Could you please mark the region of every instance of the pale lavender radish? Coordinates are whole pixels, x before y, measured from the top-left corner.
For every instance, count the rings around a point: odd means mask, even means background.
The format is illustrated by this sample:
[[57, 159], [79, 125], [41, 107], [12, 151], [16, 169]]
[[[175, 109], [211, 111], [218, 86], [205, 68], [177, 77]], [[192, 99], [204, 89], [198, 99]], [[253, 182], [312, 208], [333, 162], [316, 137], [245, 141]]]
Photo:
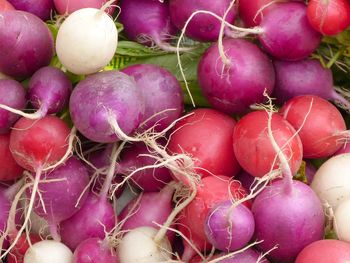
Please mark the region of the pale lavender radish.
[[[25, 99], [26, 93], [24, 87], [18, 82], [14, 80], [8, 79], [2, 79], [0, 82], [0, 94], [4, 94], [0, 98], [0, 103], [7, 106], [20, 110], [24, 109], [26, 105], [26, 97]], [[0, 109], [0, 134], [4, 134], [9, 132], [11, 126], [18, 120], [20, 116], [3, 109]]]
[[15, 8], [15, 9], [19, 10], [26, 11], [35, 15], [45, 21], [49, 19], [50, 19], [51, 15], [53, 15], [54, 9], [54, 5], [53, 0], [8, 0]]
[[52, 35], [45, 23], [38, 17], [28, 12], [14, 10], [16, 11], [10, 11], [0, 12], [0, 71], [5, 74], [16, 78], [23, 79], [29, 77], [40, 68], [49, 64], [54, 53], [54, 45]]
[[243, 204], [234, 205], [229, 199], [216, 205], [212, 208], [207, 217], [205, 225], [205, 234], [211, 244], [216, 248], [222, 251], [233, 251], [238, 250], [246, 246], [253, 236], [255, 227], [254, 217], [251, 211]]
[[183, 111], [183, 103], [184, 105], [183, 92], [179, 82], [171, 72], [159, 66], [148, 64], [139, 64], [137, 65], [133, 65], [123, 69], [122, 71], [132, 77], [142, 92], [145, 102], [145, 111], [143, 123], [139, 130], [146, 130], [154, 126], [154, 131], [161, 131], [168, 127], [173, 122], [180, 117]]
[[[240, 253], [237, 254], [229, 258], [221, 260], [220, 263], [264, 263], [268, 263], [269, 261], [264, 257], [262, 257], [262, 254], [257, 252], [256, 250], [249, 248]], [[222, 254], [219, 256], [224, 256], [224, 254]]]
[[130, 77], [124, 73], [117, 71], [108, 71], [94, 74], [79, 82], [71, 94], [69, 106], [70, 112], [73, 122], [77, 128], [84, 136], [93, 141], [106, 143], [118, 141], [120, 139], [116, 133], [116, 123], [124, 134], [131, 134], [140, 124], [143, 118], [144, 110], [144, 100], [141, 91]]
[[118, 258], [115, 251], [110, 247], [107, 240], [103, 240], [96, 238], [91, 238], [86, 240], [79, 244], [79, 246], [75, 249], [72, 263], [119, 263]]
[[[226, 11], [230, 7], [231, 0], [201, 0], [197, 1], [187, 0], [170, 0], [169, 3], [171, 20], [176, 27], [180, 30], [182, 30], [188, 20], [194, 12], [202, 10], [211, 12], [221, 17], [223, 17]], [[211, 15], [207, 14], [199, 13], [194, 16], [190, 21], [186, 29], [185, 34], [189, 37], [196, 40], [206, 42], [213, 41], [217, 41], [219, 34], [221, 25], [221, 21]], [[233, 23], [234, 21], [236, 11], [235, 8], [232, 8], [227, 15], [225, 20], [229, 23]]]
[[24, 263], [49, 263], [47, 262], [54, 263], [72, 263], [73, 258], [73, 254], [69, 248], [62, 243], [56, 241], [50, 240], [43, 240], [36, 243], [31, 246], [27, 251], [24, 257]]
[[262, 103], [265, 99], [263, 93], [271, 94], [275, 83], [275, 75], [272, 63], [266, 55], [255, 45], [246, 40], [240, 39], [225, 39], [223, 42], [224, 51], [229, 61], [229, 65], [225, 65], [220, 58], [218, 44], [213, 44], [205, 53], [200, 60], [198, 68], [198, 78], [200, 86], [203, 91], [204, 95], [212, 106], [217, 109], [226, 113], [234, 114], [240, 114], [248, 111], [250, 106], [255, 103]]
[[275, 246], [279, 246], [268, 254], [268, 258], [274, 261], [281, 262], [293, 262], [302, 249], [313, 242], [322, 239], [324, 234], [324, 216], [321, 202], [317, 196], [310, 187], [303, 183], [298, 181], [293, 181], [288, 191], [286, 188], [285, 181], [280, 180], [274, 182], [260, 193], [253, 202], [252, 211], [254, 215], [256, 225], [255, 236], [257, 240], [264, 240], [258, 246], [263, 252], [267, 252]]
[[305, 59], [298, 61], [289, 61], [275, 60], [274, 63], [276, 74], [276, 83], [273, 95], [277, 100], [281, 104], [294, 97], [301, 95], [315, 95], [328, 100], [332, 100], [340, 103], [346, 106], [346, 108], [350, 108], [350, 103], [343, 97], [335, 91], [333, 84], [333, 78], [331, 70], [322, 66], [319, 60], [311, 59]]

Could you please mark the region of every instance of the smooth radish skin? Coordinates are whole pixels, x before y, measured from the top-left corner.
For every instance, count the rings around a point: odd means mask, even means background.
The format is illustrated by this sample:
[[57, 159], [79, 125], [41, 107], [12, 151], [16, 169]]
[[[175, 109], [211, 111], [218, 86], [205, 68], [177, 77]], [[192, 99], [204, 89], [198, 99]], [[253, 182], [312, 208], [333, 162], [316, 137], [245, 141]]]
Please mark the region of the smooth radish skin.
[[271, 94], [275, 83], [275, 75], [272, 63], [266, 55], [254, 44], [242, 39], [225, 39], [223, 42], [224, 52], [230, 63], [225, 65], [220, 58], [218, 43], [213, 44], [204, 54], [199, 62], [198, 71], [198, 78], [201, 89], [211, 105], [216, 109], [229, 114], [239, 114], [247, 112], [251, 104], [265, 102], [263, 94], [266, 89], [266, 94]]
[[53, 0], [8, 0], [15, 8], [15, 9], [19, 10], [26, 11], [35, 15], [45, 21], [49, 19], [50, 19], [51, 15], [53, 15], [54, 7]]
[[[246, 115], [236, 124], [233, 135], [233, 148], [237, 159], [242, 168], [250, 174], [256, 177], [261, 177], [273, 170], [278, 168], [281, 164], [280, 160], [276, 159], [276, 152], [270, 139], [268, 131], [268, 113], [265, 111], [256, 111]], [[285, 155], [291, 170], [291, 174], [295, 175], [300, 168], [303, 156], [303, 147], [300, 139], [293, 127], [285, 120], [278, 113], [272, 114], [271, 128], [275, 139], [278, 146], [282, 149], [282, 153]]]
[[[223, 17], [226, 11], [230, 7], [231, 0], [216, 0], [206, 1], [201, 0], [197, 1], [187, 0], [170, 0], [169, 3], [170, 14], [171, 20], [178, 29], [182, 30], [188, 20], [194, 12], [201, 10], [209, 11], [221, 17]], [[213, 41], [217, 41], [219, 34], [221, 25], [221, 21], [214, 17], [210, 15], [206, 14], [198, 14], [193, 17], [189, 23], [187, 28], [185, 34], [189, 37], [196, 40], [206, 42]], [[234, 7], [227, 15], [225, 20], [229, 23], [233, 23], [234, 21], [236, 11]]]
[[263, 252], [267, 252], [275, 246], [279, 246], [270, 252], [267, 257], [272, 260], [278, 262], [293, 262], [302, 249], [313, 242], [322, 239], [324, 234], [324, 216], [321, 202], [311, 188], [302, 182], [297, 181], [293, 181], [290, 188], [290, 191], [286, 191], [285, 181], [281, 180], [274, 182], [260, 193], [253, 202], [252, 210], [255, 220], [255, 236], [257, 240], [264, 240], [258, 246]]
[[334, 154], [334, 155], [338, 155], [346, 153], [350, 153], [350, 143], [346, 142], [347, 143], [344, 143], [342, 147], [335, 153]]
[[[108, 0], [57, 0], [53, 0], [55, 6], [58, 13], [62, 15], [69, 14], [70, 14], [80, 9], [87, 8], [96, 8], [98, 9], [108, 2]], [[116, 0], [106, 10], [108, 14], [112, 15], [114, 13], [115, 9], [115, 5], [117, 4], [117, 0]]]
[[339, 110], [332, 104], [326, 100], [317, 96], [309, 95], [303, 95], [291, 99], [285, 103], [283, 107], [280, 109], [280, 113], [286, 121], [287, 121], [297, 130], [301, 129], [298, 133], [303, 145], [303, 154], [304, 158], [321, 158], [328, 157], [332, 155], [341, 148], [348, 136], [345, 122]]
[[322, 263], [330, 263], [328, 262], [337, 263], [344, 263], [350, 260], [350, 245], [349, 243], [337, 240], [321, 240], [313, 243], [304, 248], [300, 253], [296, 259], [295, 263], [315, 263], [313, 262]]
[[11, 152], [9, 147], [10, 139], [10, 134], [3, 134], [5, 135], [0, 135], [0, 161], [1, 159], [0, 166], [0, 181], [11, 181], [16, 179], [22, 176], [24, 169], [20, 166], [17, 163], [14, 159]]
[[56, 241], [50, 240], [44, 240], [34, 244], [27, 251], [24, 257], [24, 263], [49, 263], [47, 262], [54, 263], [72, 263], [73, 258], [73, 254], [68, 247], [61, 243]]
[[316, 30], [325, 35], [335, 35], [343, 31], [350, 26], [350, 3], [346, 0], [334, 0], [330, 1], [316, 0], [309, 0], [307, 10], [307, 15], [310, 23]]
[[105, 240], [101, 240], [97, 238], [91, 238], [86, 240], [79, 244], [79, 246], [75, 249], [72, 263], [119, 263], [118, 257], [117, 257], [115, 252], [110, 248], [108, 244]]
[[143, 123], [139, 130], [146, 130], [153, 127], [155, 131], [159, 132], [165, 129], [173, 122], [180, 117], [183, 111], [184, 98], [183, 92], [180, 84], [173, 74], [160, 66], [147, 64], [139, 64], [137, 65], [133, 65], [123, 69], [122, 71], [133, 78], [138, 86], [141, 90], [145, 101], [145, 111]]
[[334, 225], [336, 233], [338, 239], [349, 243], [350, 241], [350, 230], [348, 222], [349, 222], [350, 218], [350, 212], [349, 214], [350, 208], [350, 198], [346, 198], [348, 199], [343, 200], [336, 209], [334, 213]]
[[4, 0], [0, 0], [0, 11], [12, 10], [16, 10], [15, 9], [8, 1]]
[[[241, 252], [226, 258], [219, 261], [221, 263], [269, 263], [269, 261], [263, 257], [262, 256], [262, 255], [253, 249], [249, 248]], [[218, 259], [227, 255], [222, 253], [213, 256], [206, 262], [210, 262], [211, 260]], [[198, 256], [189, 261], [191, 262], [189, 263], [201, 263], [204, 261]]]
[[324, 68], [318, 60], [312, 59], [304, 59], [306, 60], [294, 61], [286, 61], [276, 60], [274, 63], [276, 74], [276, 83], [273, 94], [277, 101], [281, 104], [294, 97], [301, 95], [315, 95], [328, 100], [332, 100], [342, 104], [346, 107], [350, 109], [350, 103], [343, 97], [334, 90], [332, 72], [329, 68]]
[[70, 112], [73, 122], [77, 128], [84, 136], [93, 141], [106, 143], [115, 142], [119, 140], [116, 128], [121, 129], [123, 133], [129, 135], [139, 126], [143, 118], [144, 110], [144, 101], [141, 90], [137, 86], [135, 82], [127, 74], [117, 71], [108, 71], [94, 74], [79, 82], [71, 94], [69, 106]]
[[110, 61], [113, 57], [117, 48], [118, 36], [117, 29], [112, 18], [102, 10], [94, 8], [82, 8], [69, 15], [59, 28], [56, 40], [56, 50], [58, 58], [65, 68], [78, 75], [83, 75], [95, 73], [104, 68]]
[[[0, 103], [9, 107], [20, 110], [25, 108], [26, 104], [26, 97], [25, 99], [26, 93], [24, 87], [18, 82], [14, 80], [8, 79], [2, 79], [0, 82], [0, 94], [4, 95], [0, 97]], [[0, 109], [0, 134], [8, 133], [10, 131], [10, 127], [21, 117], [14, 113], [12, 113], [4, 109]]]
[[244, 23], [246, 27], [250, 27], [257, 26], [261, 23], [262, 18], [273, 8], [273, 5], [270, 5], [275, 1], [273, 0], [239, 0], [238, 9], [239, 7], [239, 16], [242, 20]]
[[[236, 123], [233, 118], [213, 109], [196, 109], [189, 113], [190, 115], [178, 122], [174, 127], [174, 131], [170, 137], [167, 149], [169, 153], [176, 154], [186, 153], [191, 156], [194, 161], [195, 172], [203, 177], [210, 175], [222, 175], [232, 177], [238, 174], [240, 167], [237, 162], [232, 147], [233, 140], [232, 135]], [[210, 138], [210, 143], [207, 139]]]
[[145, 263], [157, 263], [170, 261], [172, 258], [172, 252], [171, 245], [168, 240], [164, 238], [158, 243], [154, 243], [154, 238], [157, 233], [157, 229], [150, 227], [141, 227], [130, 231], [123, 237], [118, 247], [118, 254], [120, 263], [136, 263], [140, 262]]
[[207, 238], [214, 247], [222, 251], [234, 251], [243, 248], [251, 239], [253, 237], [255, 226], [254, 218], [252, 213], [245, 205], [241, 204], [235, 206], [229, 199], [228, 201], [222, 202], [213, 207], [209, 213], [204, 227]]
[[340, 205], [342, 201], [350, 197], [350, 180], [348, 172], [350, 168], [350, 154], [341, 154], [328, 159], [317, 171], [312, 182], [311, 187], [316, 193], [319, 197], [322, 202], [330, 206], [334, 210]]
[[0, 71], [5, 74], [15, 78], [23, 79], [29, 77], [40, 68], [49, 64], [54, 53], [54, 45], [52, 35], [45, 23], [38, 17], [30, 13], [16, 10], [17, 11], [12, 11], [0, 12]]

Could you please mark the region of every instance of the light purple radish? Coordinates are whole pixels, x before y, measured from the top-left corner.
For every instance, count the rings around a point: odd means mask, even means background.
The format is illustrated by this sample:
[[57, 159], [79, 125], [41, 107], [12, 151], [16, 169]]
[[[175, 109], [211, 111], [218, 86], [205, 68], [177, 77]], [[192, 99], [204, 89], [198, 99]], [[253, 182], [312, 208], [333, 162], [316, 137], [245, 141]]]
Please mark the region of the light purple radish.
[[216, 205], [212, 208], [207, 217], [204, 227], [206, 236], [211, 244], [216, 248], [222, 251], [233, 251], [238, 250], [246, 246], [253, 236], [255, 227], [254, 217], [252, 213], [245, 205], [241, 204], [234, 206], [230, 200], [227, 200]]
[[[26, 97], [25, 99], [26, 93], [24, 87], [18, 82], [14, 80], [8, 79], [2, 79], [0, 82], [0, 94], [4, 94], [0, 98], [0, 103], [19, 110], [24, 109], [26, 105]], [[0, 134], [4, 134], [9, 132], [11, 126], [18, 120], [20, 116], [3, 109], [0, 109]]]
[[92, 141], [106, 143], [115, 142], [120, 139], [115, 129], [117, 125], [123, 133], [129, 135], [139, 126], [143, 118], [144, 110], [144, 99], [141, 91], [133, 80], [127, 74], [115, 70], [111, 71], [101, 72], [89, 76], [85, 79], [79, 82], [73, 91], [70, 98], [69, 107], [72, 120], [77, 129], [86, 137]]
[[51, 15], [53, 15], [54, 7], [54, 5], [53, 0], [7, 0], [18, 10], [26, 11], [35, 15], [45, 21], [49, 19], [50, 19]]
[[169, 7], [168, 3], [154, 0], [128, 0], [126, 1], [121, 1], [120, 6], [121, 10], [120, 17], [120, 21], [124, 26], [124, 31], [129, 39], [150, 46], [154, 44], [165, 51], [176, 51], [176, 48], [167, 43], [171, 40], [173, 34], [175, 34], [176, 30], [170, 20]]
[[274, 63], [276, 74], [276, 83], [274, 91], [274, 97], [276, 97], [278, 102], [281, 104], [294, 97], [301, 95], [315, 95], [328, 100], [333, 100], [341, 103], [346, 106], [346, 108], [350, 109], [350, 103], [333, 89], [333, 78], [331, 70], [323, 67], [319, 61], [314, 59], [306, 59], [298, 61], [286, 61], [276, 60]]
[[102, 240], [98, 238], [91, 238], [86, 240], [79, 244], [79, 246], [75, 249], [72, 263], [117, 263], [119, 262], [115, 251], [111, 248], [110, 248], [107, 240]]
[[131, 65], [121, 71], [132, 77], [136, 82], [136, 83], [141, 90], [145, 101], [145, 112], [142, 126], [138, 130], [142, 131], [154, 127], [154, 131], [161, 131], [168, 127], [173, 122], [180, 117], [183, 111], [184, 97], [181, 85], [174, 75], [167, 70], [157, 65], [145, 64]]
[[286, 3], [276, 3], [274, 8], [269, 11], [263, 18], [258, 29], [259, 33], [258, 38], [264, 49], [270, 54], [276, 58], [286, 60], [292, 60], [294, 61], [306, 58], [318, 47], [321, 42], [322, 35], [312, 28], [308, 20], [306, 13], [306, 4], [299, 2], [288, 2]]
[[[235, 255], [232, 257], [226, 259], [220, 260], [220, 263], [269, 263], [269, 261], [259, 253], [253, 249], [249, 248], [240, 253]], [[224, 254], [219, 255], [222, 256], [224, 256]]]
[[106, 234], [105, 231], [111, 231], [116, 224], [116, 216], [112, 205], [108, 202], [106, 198], [101, 198], [96, 196], [90, 193], [88, 197], [84, 203], [81, 209], [70, 218], [60, 223], [60, 232], [63, 243], [73, 250], [82, 242], [87, 239], [95, 237], [102, 239], [104, 239]]
[[[34, 205], [34, 209], [35, 213], [44, 218], [49, 224], [51, 234], [57, 242], [60, 238], [57, 229], [57, 225], [62, 221], [67, 219], [74, 215], [83, 205], [87, 198], [89, 192], [84, 189], [88, 187], [89, 179], [88, 172], [84, 164], [80, 160], [75, 157], [71, 157], [62, 165], [47, 173], [41, 175], [41, 180], [59, 180], [61, 181], [39, 183], [38, 187], [41, 197], [40, 199], [37, 193]], [[27, 196], [30, 197], [32, 188], [29, 188], [27, 192]]]
[[16, 11], [10, 11], [0, 12], [0, 71], [9, 76], [21, 79], [29, 77], [40, 68], [49, 64], [54, 53], [54, 46], [52, 34], [44, 22], [36, 16], [28, 12], [15, 10]]
[[[188, 20], [194, 12], [202, 10], [211, 12], [221, 17], [223, 17], [226, 11], [230, 7], [231, 0], [199, 0], [195, 1], [191, 0], [170, 0], [169, 3], [171, 20], [176, 27], [180, 30], [182, 30]], [[196, 40], [206, 42], [213, 41], [217, 41], [218, 39], [221, 25], [221, 21], [211, 15], [207, 14], [199, 13], [194, 16], [189, 23], [187, 28], [185, 34], [189, 37]], [[229, 23], [233, 23], [235, 18], [236, 8], [233, 8], [227, 15], [225, 20]]]
[[324, 216], [321, 202], [315, 193], [310, 187], [303, 183], [294, 180], [287, 191], [284, 180], [279, 180], [266, 187], [255, 199], [253, 203], [252, 210], [255, 220], [255, 236], [257, 240], [264, 240], [258, 246], [263, 252], [267, 252], [275, 246], [279, 246], [268, 254], [268, 258], [274, 261], [287, 263], [293, 262], [302, 249], [313, 242], [322, 239], [324, 235]]
[[225, 39], [223, 42], [224, 51], [229, 61], [229, 65], [225, 65], [220, 58], [218, 44], [213, 44], [204, 54], [199, 62], [198, 71], [198, 78], [200, 86], [209, 102], [214, 108], [226, 113], [233, 114], [239, 114], [247, 112], [252, 104], [264, 102], [264, 90], [268, 95], [272, 93], [275, 81], [275, 75], [272, 63], [266, 55], [255, 45], [246, 40], [240, 39]]

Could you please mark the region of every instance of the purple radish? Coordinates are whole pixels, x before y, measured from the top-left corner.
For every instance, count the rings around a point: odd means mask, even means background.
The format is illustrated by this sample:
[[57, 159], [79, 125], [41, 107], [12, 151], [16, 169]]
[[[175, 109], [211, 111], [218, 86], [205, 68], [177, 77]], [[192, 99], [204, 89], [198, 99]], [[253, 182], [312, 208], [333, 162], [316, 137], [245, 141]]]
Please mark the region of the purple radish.
[[317, 170], [310, 161], [306, 161], [305, 172], [307, 183], [309, 185], [311, 185], [312, 182], [315, 174], [317, 171]]
[[[269, 261], [259, 253], [253, 249], [249, 248], [231, 257], [223, 259], [218, 262], [222, 263], [269, 263]], [[218, 258], [225, 256], [225, 254], [219, 254], [219, 255], [215, 257], [215, 259]]]
[[287, 190], [284, 179], [274, 182], [260, 193], [255, 199], [253, 203], [252, 210], [255, 220], [255, 235], [257, 240], [264, 240], [258, 246], [264, 253], [276, 246], [279, 246], [270, 252], [268, 256], [271, 260], [279, 262], [293, 262], [302, 249], [313, 242], [322, 239], [324, 235], [324, 216], [321, 202], [315, 193], [310, 187], [303, 183], [298, 181], [293, 181]]
[[333, 155], [338, 155], [346, 153], [350, 153], [350, 143], [346, 143]]
[[120, 17], [121, 22], [124, 26], [124, 31], [129, 39], [150, 46], [154, 44], [165, 51], [176, 51], [176, 48], [167, 43], [171, 40], [172, 36], [176, 31], [170, 20], [169, 8], [168, 4], [157, 0], [125, 0], [120, 3], [121, 12]]
[[[169, 3], [171, 20], [176, 27], [180, 30], [182, 30], [188, 20], [194, 12], [201, 10], [209, 11], [221, 17], [223, 17], [226, 11], [230, 7], [231, 0], [199, 0], [195, 1], [191, 0], [170, 0]], [[187, 28], [185, 34], [189, 37], [196, 40], [206, 42], [213, 41], [217, 41], [219, 34], [221, 25], [221, 21], [211, 15], [207, 14], [199, 13], [194, 16], [189, 23]], [[233, 23], [235, 16], [236, 10], [232, 9], [227, 15], [225, 20], [229, 23]]]
[[229, 199], [228, 201], [222, 202], [213, 207], [207, 217], [205, 225], [205, 233], [207, 238], [214, 247], [222, 251], [233, 251], [238, 250], [246, 246], [253, 236], [255, 225], [253, 214], [245, 205], [239, 203], [236, 207]]
[[53, 15], [54, 7], [54, 5], [53, 0], [7, 0], [18, 10], [26, 11], [35, 15], [45, 21], [46, 20], [50, 19], [50, 16]]
[[[37, 193], [34, 205], [34, 209], [35, 213], [47, 220], [50, 227], [51, 235], [57, 240], [59, 240], [59, 236], [57, 230], [58, 223], [71, 217], [82, 207], [88, 196], [88, 192], [83, 190], [88, 186], [89, 180], [88, 171], [81, 161], [74, 157], [71, 157], [62, 165], [47, 173], [43, 173], [41, 176], [42, 180], [62, 180], [57, 182], [39, 183], [38, 187], [41, 197], [40, 199]], [[31, 188], [29, 188], [26, 196], [31, 197]]]
[[73, 91], [70, 98], [69, 107], [72, 120], [77, 129], [86, 137], [92, 141], [106, 143], [117, 142], [120, 138], [116, 128], [120, 129], [123, 133], [129, 135], [139, 126], [143, 118], [144, 110], [144, 101], [141, 90], [137, 86], [135, 82], [129, 76], [124, 73], [112, 70], [112, 71], [100, 72], [89, 76], [85, 79], [79, 82]]
[[[0, 103], [7, 106], [20, 110], [25, 108], [26, 104], [26, 93], [23, 86], [18, 82], [14, 80], [8, 79], [2, 79], [0, 82], [0, 94], [4, 94], [0, 98]], [[9, 132], [11, 126], [18, 120], [20, 116], [3, 109], [0, 109], [0, 134], [4, 134]]]
[[45, 23], [36, 16], [28, 12], [15, 10], [16, 11], [10, 11], [0, 12], [0, 71], [5, 74], [16, 78], [23, 79], [29, 77], [40, 68], [49, 64], [54, 53], [54, 45], [52, 35]]
[[350, 109], [350, 103], [333, 89], [333, 78], [331, 69], [324, 68], [318, 60], [310, 59], [304, 59], [306, 60], [294, 61], [286, 61], [276, 60], [274, 63], [276, 74], [276, 83], [274, 91], [274, 96], [280, 104], [285, 102], [294, 97], [301, 95], [315, 95], [324, 98], [324, 99], [337, 101], [346, 106], [346, 108]]
[[86, 240], [79, 244], [79, 246], [75, 249], [72, 263], [117, 263], [119, 262], [115, 252], [110, 248], [108, 243], [106, 240], [102, 240], [97, 238], [91, 238]]
[[251, 188], [255, 180], [255, 177], [248, 173], [243, 170], [234, 178], [237, 179], [241, 183], [243, 187], [249, 191]]
[[198, 79], [205, 96], [214, 108], [229, 114], [239, 114], [247, 112], [251, 104], [260, 103], [265, 100], [264, 91], [271, 95], [275, 81], [275, 75], [272, 63], [266, 55], [255, 45], [243, 39], [225, 39], [223, 42], [224, 51], [229, 61], [229, 65], [225, 65], [220, 58], [218, 44], [213, 44], [205, 53], [199, 62], [198, 71]]
[[146, 130], [154, 126], [154, 131], [161, 131], [168, 127], [173, 122], [180, 117], [183, 111], [183, 103], [184, 105], [183, 92], [179, 82], [172, 73], [161, 67], [156, 65], [147, 64], [131, 65], [121, 71], [134, 78], [138, 86], [141, 90], [145, 101], [145, 111], [143, 123], [139, 130]]

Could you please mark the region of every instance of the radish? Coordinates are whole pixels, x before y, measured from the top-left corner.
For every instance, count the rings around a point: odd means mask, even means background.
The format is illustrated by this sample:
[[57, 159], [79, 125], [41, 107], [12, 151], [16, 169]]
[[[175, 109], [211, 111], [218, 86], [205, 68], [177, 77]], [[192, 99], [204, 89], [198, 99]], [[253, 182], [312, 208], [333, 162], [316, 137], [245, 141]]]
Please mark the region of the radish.
[[[27, 240], [27, 235], [23, 234], [22, 234], [20, 238], [13, 249], [12, 249], [10, 254], [9, 254], [7, 259], [7, 263], [23, 263], [24, 256], [29, 247], [29, 244]], [[39, 235], [31, 234], [29, 236], [31, 244], [34, 244], [41, 241], [42, 240]]]
[[239, 114], [247, 112], [251, 104], [264, 102], [265, 98], [263, 95], [265, 89], [267, 94], [271, 94], [275, 83], [275, 75], [272, 63], [266, 55], [255, 45], [243, 39], [224, 39], [223, 44], [224, 52], [227, 57], [227, 64], [220, 59], [220, 53], [218, 44], [212, 44], [210, 48], [206, 51], [199, 62], [198, 71], [198, 80], [204, 95], [215, 109], [231, 114]]
[[16, 78], [23, 79], [29, 77], [40, 68], [49, 64], [54, 52], [52, 35], [45, 23], [36, 16], [30, 13], [16, 10], [17, 11], [12, 11], [0, 12], [0, 71], [5, 74]]
[[5, 135], [0, 135], [0, 161], [1, 159], [0, 166], [0, 181], [11, 181], [16, 179], [22, 176], [23, 172], [23, 168], [17, 164], [12, 155], [9, 146], [10, 138], [10, 134], [3, 134]]
[[274, 0], [239, 0], [238, 9], [239, 7], [239, 16], [247, 27], [249, 27], [258, 26], [261, 22], [261, 21], [264, 17], [273, 7]]
[[347, 142], [345, 142], [341, 148], [336, 152], [335, 151], [334, 155], [338, 155], [346, 153], [350, 153], [350, 144]]
[[348, 198], [344, 200], [339, 204], [334, 213], [334, 223], [335, 229], [338, 239], [349, 243], [350, 241], [350, 234], [349, 227], [348, 223], [350, 219], [349, 208], [350, 210], [350, 199], [348, 196]]
[[79, 246], [75, 249], [72, 263], [90, 263], [94, 262], [105, 263], [118, 263], [119, 261], [113, 250], [107, 245], [105, 240], [103, 241], [97, 238], [91, 238], [86, 240], [79, 244]]
[[53, 0], [8, 0], [15, 8], [15, 9], [19, 10], [26, 11], [35, 15], [45, 21], [46, 20], [50, 19], [51, 15], [53, 14], [54, 8]]
[[50, 240], [44, 240], [33, 244], [27, 251], [24, 257], [24, 263], [49, 263], [47, 262], [54, 263], [72, 263], [73, 257], [73, 253], [63, 244], [59, 242]]
[[16, 10], [15, 9], [8, 1], [4, 0], [0, 0], [0, 11], [12, 10]]
[[[337, 108], [328, 101], [317, 96], [309, 95], [303, 95], [291, 99], [279, 110], [284, 119], [290, 123], [296, 130], [300, 130], [299, 135], [303, 145], [303, 150], [304, 158], [319, 158], [328, 157], [332, 155], [341, 148], [347, 137], [347, 134], [345, 122], [341, 114]], [[322, 129], [318, 129], [321, 125]]]
[[113, 57], [117, 47], [118, 37], [117, 29], [112, 18], [107, 15], [102, 9], [90, 8], [84, 8], [78, 10], [73, 13], [63, 22], [58, 31], [56, 41], [56, 50], [58, 58], [65, 68], [75, 74], [80, 75], [92, 74], [101, 70], [108, 64]]
[[[69, 14], [73, 13], [73, 12], [83, 8], [100, 8], [109, 1], [107, 0], [73, 0], [75, 1], [69, 0], [53, 0], [54, 3], [57, 11], [58, 11], [58, 13], [62, 15]], [[113, 2], [113, 5], [109, 6], [106, 10], [108, 14], [112, 15], [114, 13], [115, 9], [115, 5], [117, 2], [117, 0]]]

